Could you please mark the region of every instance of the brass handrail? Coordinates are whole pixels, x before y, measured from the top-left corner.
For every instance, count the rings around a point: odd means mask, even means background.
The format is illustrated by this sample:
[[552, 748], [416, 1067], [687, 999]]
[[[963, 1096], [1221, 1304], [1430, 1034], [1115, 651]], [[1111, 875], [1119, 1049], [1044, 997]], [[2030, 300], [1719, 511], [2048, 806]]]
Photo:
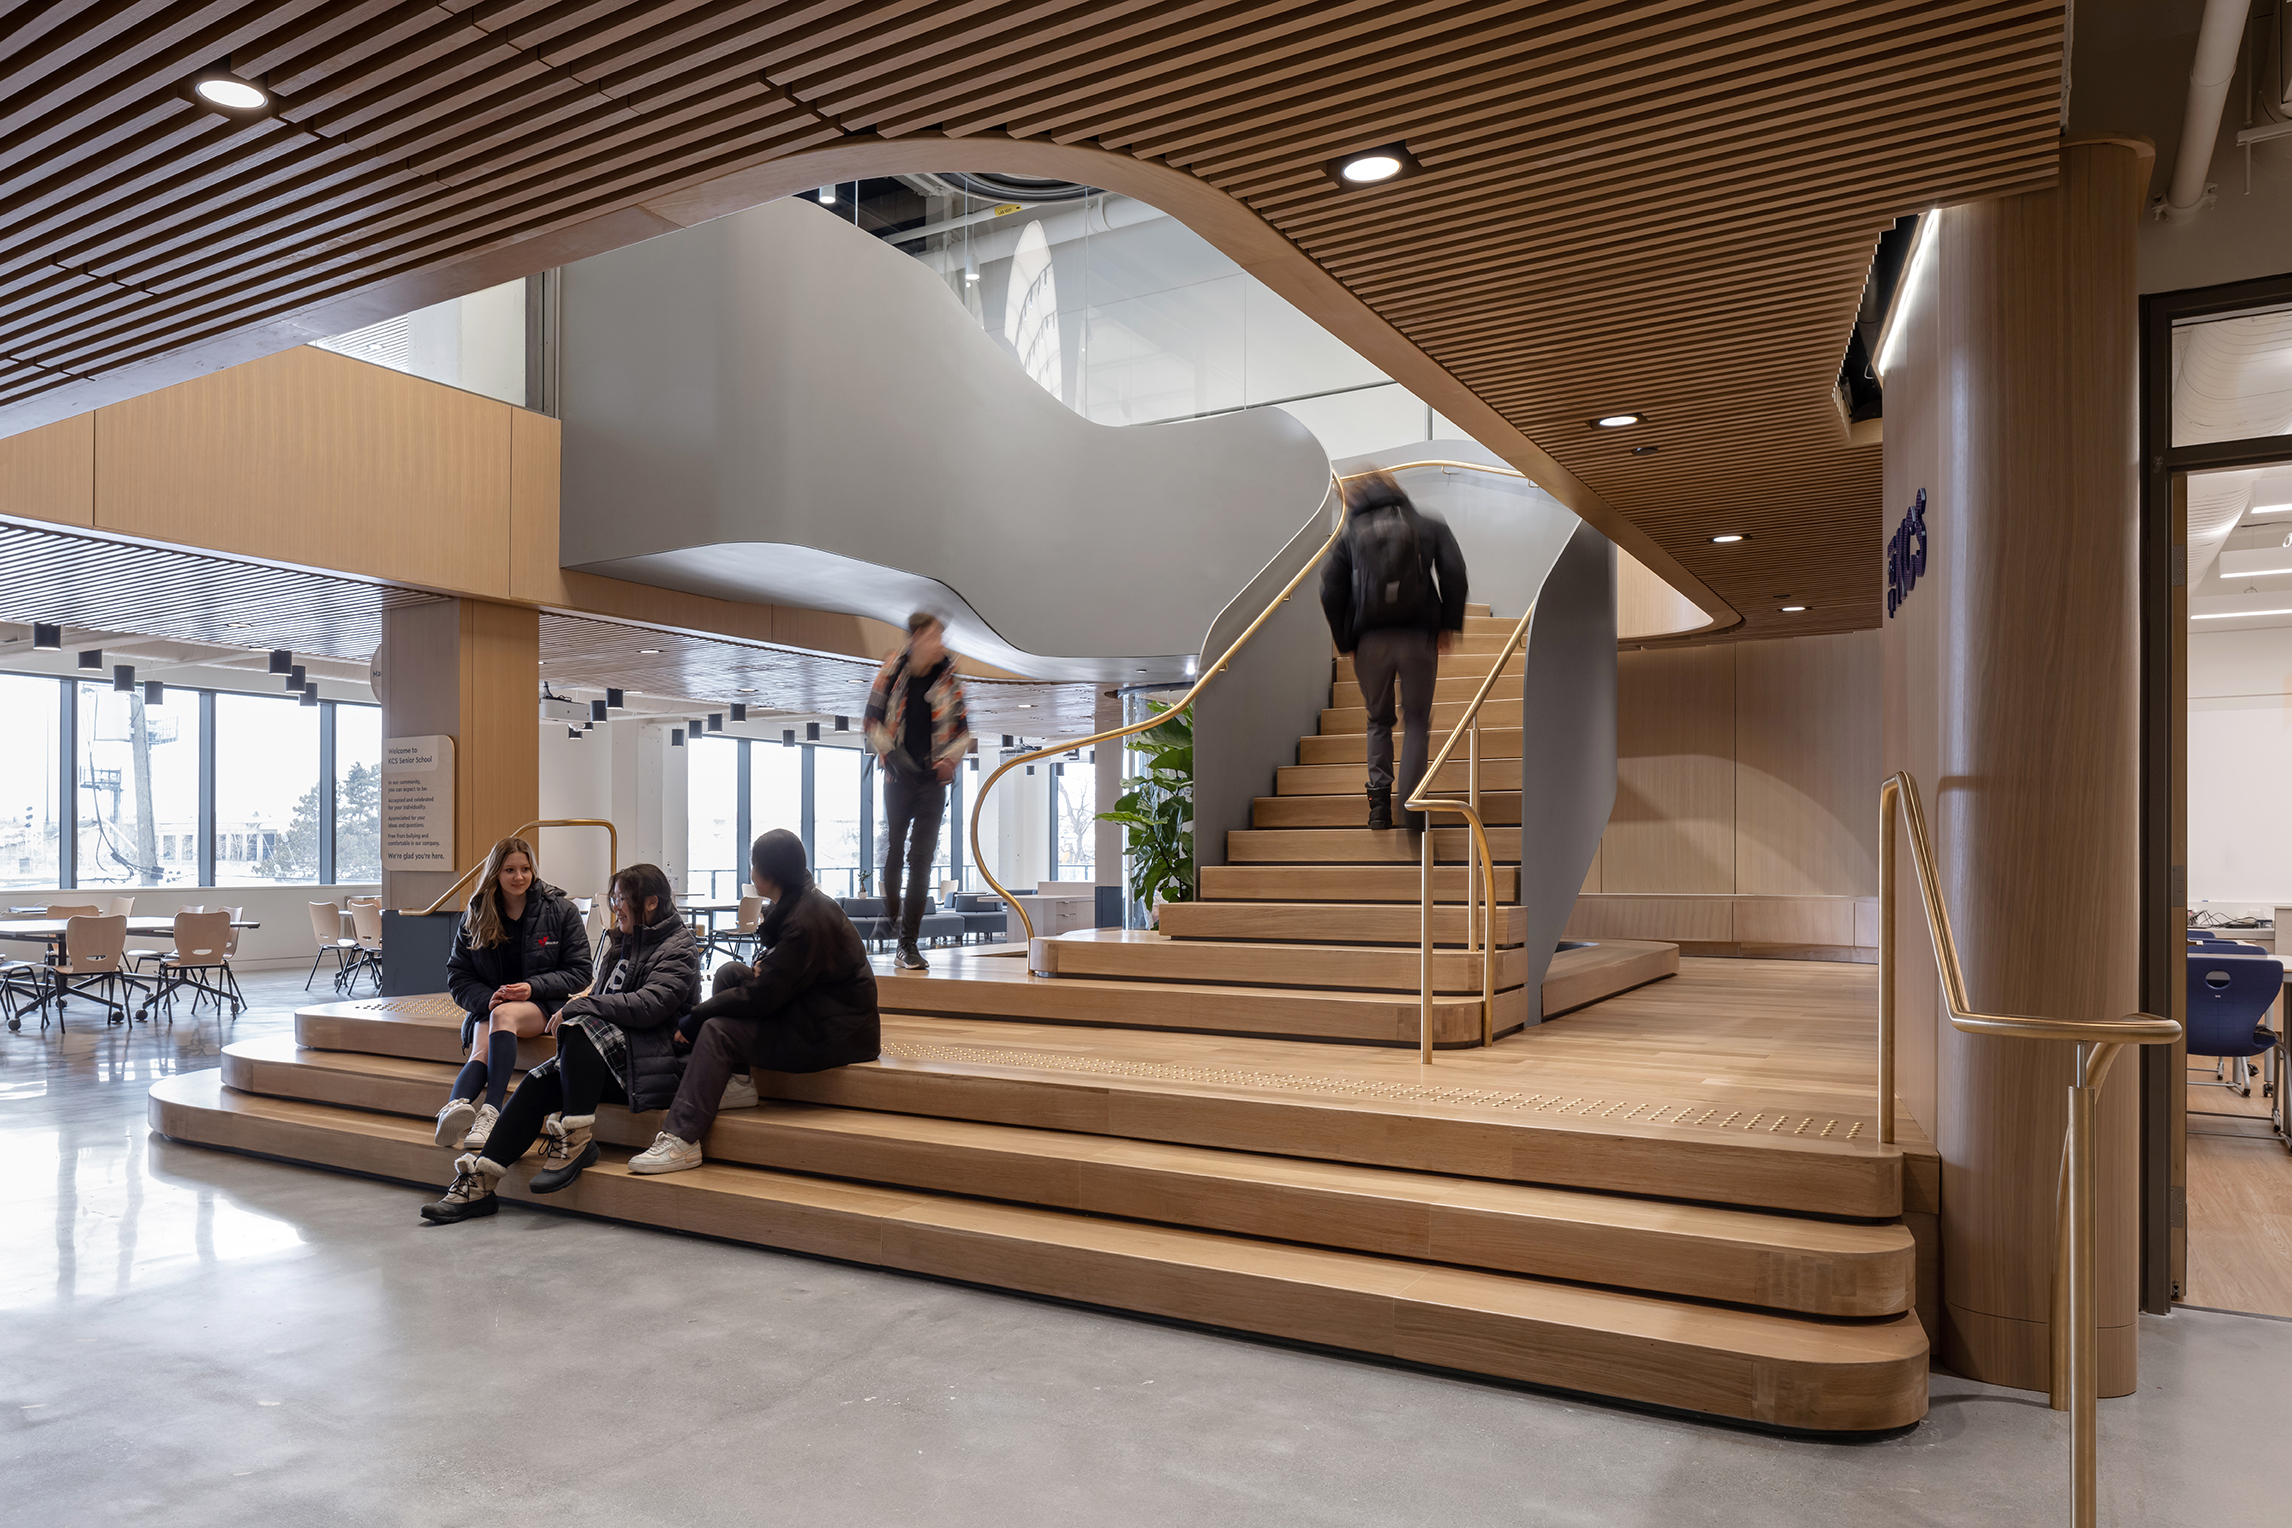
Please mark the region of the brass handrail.
[[[1496, 954], [1493, 860], [1478, 802], [1479, 714], [1515, 650], [1523, 649], [1537, 608], [1532, 601], [1495, 657], [1477, 692], [1422, 775], [1417, 793], [1403, 803], [1406, 810], [1452, 812], [1465, 818], [1470, 836], [1467, 851], [1466, 953], [1472, 953], [1475, 870], [1485, 901], [1479, 912], [1482, 977], [1481, 1045], [1492, 1044], [1494, 977]], [[1428, 818], [1420, 847], [1420, 1064], [1430, 1064], [1432, 1058], [1433, 1004], [1433, 879], [1437, 865], [1432, 824]], [[1470, 737], [1467, 792], [1463, 799], [1431, 795], [1433, 784], [1461, 737]]]
[[[541, 828], [583, 826], [604, 828], [609, 834], [609, 874], [617, 873], [617, 831], [612, 821], [601, 819], [553, 819], [528, 822], [504, 837], [522, 837], [530, 831]], [[471, 878], [483, 871], [483, 860], [461, 874], [429, 907], [421, 910], [424, 915], [439, 911]]]
[[1979, 1012], [1972, 1010], [1915, 780], [1906, 772], [1896, 772], [1881, 787], [1878, 1132], [1881, 1144], [1895, 1141], [1894, 1083], [1896, 934], [1895, 835], [1898, 814], [1906, 825], [1949, 1021], [1962, 1031], [1999, 1037], [2066, 1041], [2076, 1044], [2062, 1164], [2057, 1187], [2056, 1252], [2049, 1328], [2051, 1341], [2050, 1399], [2054, 1409], [2072, 1413], [2072, 1515], [2075, 1528], [2094, 1528], [2097, 1510], [2097, 1314], [2094, 1262], [2096, 1175], [2094, 1134], [2097, 1093], [2124, 1046], [2166, 1044], [2179, 1038], [2183, 1027], [2173, 1019], [2139, 1012], [2114, 1019], [2074, 1020]]

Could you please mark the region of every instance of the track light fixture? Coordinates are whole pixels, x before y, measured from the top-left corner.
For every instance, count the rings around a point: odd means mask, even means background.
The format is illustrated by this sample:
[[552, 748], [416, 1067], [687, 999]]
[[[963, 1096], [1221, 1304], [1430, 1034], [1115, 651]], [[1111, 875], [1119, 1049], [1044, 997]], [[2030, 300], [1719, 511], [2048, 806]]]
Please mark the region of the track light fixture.
[[303, 706], [314, 707], [320, 705], [321, 699], [316, 682], [305, 685], [301, 693], [299, 704]]
[[743, 703], [731, 703], [729, 707], [731, 721], [735, 723], [745, 722], [747, 718], [747, 706]]
[[783, 729], [782, 742], [784, 747], [794, 747], [796, 743], [796, 736], [793, 728]]
[[837, 733], [845, 733], [849, 731], [849, 721], [847, 717], [839, 715], [833, 718], [833, 730]]
[[34, 623], [32, 645], [34, 650], [43, 651], [60, 651], [62, 646], [62, 629], [60, 625], [41, 623]]
[[293, 653], [289, 649], [272, 650], [269, 657], [268, 672], [282, 676], [288, 674], [294, 666]]
[[806, 724], [806, 740], [810, 742], [819, 742], [821, 735], [820, 723], [810, 722]]
[[724, 713], [709, 713], [706, 719], [706, 730], [710, 733], [721, 733], [724, 729]]
[[77, 656], [77, 667], [82, 670], [101, 670], [104, 666], [102, 649], [93, 649], [80, 651]]
[[300, 665], [293, 665], [288, 672], [286, 688], [290, 692], [304, 689], [306, 682], [306, 669]]
[[606, 700], [599, 699], [590, 701], [590, 722], [607, 720], [608, 706]]
[[611, 709], [625, 709], [624, 698], [624, 690], [616, 688], [607, 688], [605, 696], [604, 705]]
[[163, 681], [146, 681], [143, 687], [146, 706], [160, 706], [165, 704], [165, 685]]
[[113, 687], [116, 692], [133, 693], [136, 684], [134, 667], [130, 665], [115, 665], [113, 669]]

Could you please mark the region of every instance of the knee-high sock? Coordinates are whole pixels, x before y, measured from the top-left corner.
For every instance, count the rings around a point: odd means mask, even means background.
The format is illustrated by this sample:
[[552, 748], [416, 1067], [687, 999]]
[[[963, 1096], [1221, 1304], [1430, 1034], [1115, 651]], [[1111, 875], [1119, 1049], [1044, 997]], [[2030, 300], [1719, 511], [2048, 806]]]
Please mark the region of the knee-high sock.
[[455, 1100], [476, 1098], [487, 1089], [489, 1073], [485, 1050], [473, 1047], [471, 1054], [458, 1075], [451, 1089], [450, 1098]]
[[485, 1102], [500, 1110], [516, 1063], [518, 1037], [510, 1031], [494, 1031], [489, 1034], [485, 1072]]

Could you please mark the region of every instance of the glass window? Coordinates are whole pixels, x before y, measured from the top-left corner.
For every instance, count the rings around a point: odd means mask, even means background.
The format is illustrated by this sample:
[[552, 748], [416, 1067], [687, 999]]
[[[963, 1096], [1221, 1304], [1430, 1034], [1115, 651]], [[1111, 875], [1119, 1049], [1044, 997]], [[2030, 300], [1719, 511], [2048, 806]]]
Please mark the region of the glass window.
[[78, 687], [77, 886], [195, 884], [198, 864], [163, 859], [161, 837], [195, 833], [198, 825], [198, 693], [171, 689], [162, 705], [148, 705], [142, 686], [122, 693], [107, 684], [81, 683]]
[[739, 878], [740, 853], [737, 848], [737, 739], [703, 736], [692, 739], [685, 751], [688, 759], [687, 818], [688, 822], [687, 891], [713, 898], [720, 888], [728, 897]]
[[335, 819], [334, 832], [335, 876], [337, 884], [372, 884], [381, 880], [379, 802], [381, 751], [381, 709], [375, 706], [336, 703], [335, 709]]
[[0, 707], [12, 721], [0, 743], [0, 840], [0, 885], [15, 887], [56, 887], [59, 883], [59, 832], [61, 820], [57, 787], [61, 685], [56, 679], [0, 675]]
[[[750, 812], [751, 834], [759, 836], [776, 828], [801, 833], [803, 747], [791, 748], [772, 742], [757, 741], [751, 745]], [[745, 881], [748, 873], [744, 850], [741, 859], [741, 879]]]
[[1069, 881], [1089, 880], [1094, 878], [1096, 765], [1083, 760], [1066, 760], [1063, 771], [1053, 778], [1052, 807], [1054, 814], [1054, 878]]
[[319, 708], [290, 699], [236, 694], [215, 695], [216, 886], [315, 883], [318, 877], [319, 791], [318, 746]]
[[525, 354], [525, 280], [519, 279], [314, 343], [320, 348], [522, 406], [526, 403]]
[[859, 793], [861, 754], [855, 749], [823, 746], [815, 748], [815, 834], [813, 854], [815, 880], [833, 896], [858, 895], [858, 878], [864, 865], [859, 840]]
[[2178, 446], [2292, 433], [2292, 308], [2179, 325], [2172, 331], [2172, 444]]

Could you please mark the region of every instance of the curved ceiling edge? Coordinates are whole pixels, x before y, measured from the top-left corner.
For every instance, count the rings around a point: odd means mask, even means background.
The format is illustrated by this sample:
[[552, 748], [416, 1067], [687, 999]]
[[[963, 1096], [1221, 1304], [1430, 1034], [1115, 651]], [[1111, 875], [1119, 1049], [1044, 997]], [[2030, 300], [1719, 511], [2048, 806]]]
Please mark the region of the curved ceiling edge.
[[985, 135], [958, 139], [923, 134], [889, 140], [862, 135], [716, 177], [638, 205], [667, 224], [688, 226], [826, 183], [905, 171], [987, 170], [1075, 180], [1135, 197], [1167, 212], [1510, 464], [1649, 568], [1710, 618], [1705, 633], [1740, 624], [1742, 617], [1642, 530], [1413, 343], [1298, 247], [1241, 203], [1187, 172], [1102, 149]]
[[732, 601], [765, 601], [875, 619], [899, 628], [912, 610], [929, 609], [946, 621], [948, 646], [956, 652], [1022, 679], [1120, 684], [1179, 682], [1190, 677], [1197, 657], [1191, 654], [1090, 658], [1036, 654], [1014, 647], [959, 593], [941, 580], [801, 545], [765, 541], [712, 544], [580, 564], [573, 571]]

